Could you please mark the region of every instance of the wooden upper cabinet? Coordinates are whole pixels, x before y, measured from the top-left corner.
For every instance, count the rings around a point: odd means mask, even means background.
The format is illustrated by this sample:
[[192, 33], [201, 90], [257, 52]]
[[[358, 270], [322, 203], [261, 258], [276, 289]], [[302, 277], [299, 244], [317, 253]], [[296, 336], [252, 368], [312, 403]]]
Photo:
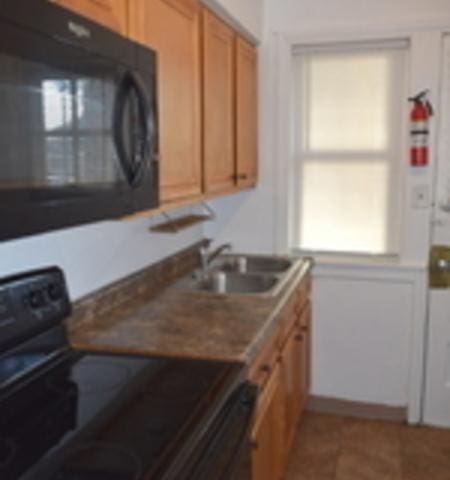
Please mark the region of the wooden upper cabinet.
[[258, 157], [258, 132], [257, 109], [258, 96], [257, 73], [257, 51], [255, 47], [240, 37], [237, 37], [236, 44], [236, 142], [237, 172], [238, 186], [251, 186], [255, 185], [257, 179]]
[[256, 185], [258, 165], [257, 84], [257, 48], [238, 35], [218, 17], [200, 5], [199, 0], [48, 0], [133, 39], [157, 51], [158, 57], [158, 95], [160, 174], [160, 198], [162, 204], [194, 201], [205, 195], [219, 195]]
[[203, 137], [204, 189], [205, 193], [213, 193], [226, 191], [234, 187], [235, 181], [235, 135], [234, 80], [234, 31], [212, 13], [205, 9], [203, 13], [203, 115], [204, 133]]
[[128, 22], [127, 15], [127, 0], [50, 0], [50, 1], [89, 19], [109, 28], [123, 35], [126, 35], [128, 30], [127, 26]]
[[200, 47], [200, 20], [201, 10], [196, 0], [132, 0], [129, 13], [130, 37], [156, 50], [158, 54], [158, 83], [160, 138], [160, 182], [162, 203], [183, 199], [200, 195], [202, 190], [201, 139], [201, 78]]

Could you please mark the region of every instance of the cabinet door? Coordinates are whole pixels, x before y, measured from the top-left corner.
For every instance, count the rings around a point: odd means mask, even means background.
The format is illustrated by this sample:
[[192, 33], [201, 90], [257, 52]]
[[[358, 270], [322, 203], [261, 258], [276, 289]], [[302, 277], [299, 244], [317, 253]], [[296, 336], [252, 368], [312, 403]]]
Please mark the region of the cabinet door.
[[231, 189], [235, 182], [235, 154], [234, 131], [235, 120], [234, 109], [234, 32], [209, 11], [204, 10], [203, 15], [203, 77], [204, 153], [203, 163], [204, 173], [204, 189], [206, 193], [220, 192]]
[[160, 135], [160, 176], [161, 198], [163, 203], [199, 195], [202, 187], [201, 166], [200, 81], [201, 77], [200, 52], [200, 9], [196, 0], [132, 0], [130, 11], [130, 35], [136, 40], [158, 51], [158, 76]]
[[282, 380], [284, 391], [285, 413], [285, 423], [286, 427], [285, 434], [285, 441], [289, 451], [295, 436], [300, 416], [305, 403], [304, 388], [305, 381], [304, 374], [305, 350], [304, 338], [298, 327], [294, 326], [290, 333], [282, 352], [281, 369], [282, 367]]
[[251, 473], [252, 480], [280, 480], [283, 475], [285, 451], [284, 434], [285, 429], [284, 418], [283, 386], [282, 385], [279, 366], [277, 365], [273, 372], [269, 381], [261, 396], [257, 416], [251, 437], [252, 443], [251, 466]]
[[127, 35], [127, 0], [50, 0], [50, 1], [74, 12], [124, 35]]
[[237, 172], [238, 186], [250, 186], [255, 185], [257, 179], [258, 149], [257, 143], [258, 139], [257, 104], [257, 53], [255, 47], [238, 36], [236, 43], [236, 138]]

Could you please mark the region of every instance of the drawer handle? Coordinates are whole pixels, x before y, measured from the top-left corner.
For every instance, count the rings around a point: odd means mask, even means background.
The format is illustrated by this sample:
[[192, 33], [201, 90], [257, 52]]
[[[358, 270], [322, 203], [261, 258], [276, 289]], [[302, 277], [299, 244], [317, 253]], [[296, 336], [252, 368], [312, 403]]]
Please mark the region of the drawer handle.
[[250, 445], [252, 449], [257, 450], [259, 448], [259, 444], [258, 443], [255, 439], [251, 439], [250, 441]]
[[236, 181], [241, 180], [246, 180], [248, 179], [248, 175], [246, 174], [235, 174], [231, 176], [232, 179]]

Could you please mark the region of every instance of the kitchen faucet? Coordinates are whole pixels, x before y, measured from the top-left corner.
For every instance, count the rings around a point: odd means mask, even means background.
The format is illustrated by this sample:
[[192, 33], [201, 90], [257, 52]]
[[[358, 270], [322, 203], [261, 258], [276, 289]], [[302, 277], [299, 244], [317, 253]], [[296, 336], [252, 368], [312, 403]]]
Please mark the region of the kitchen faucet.
[[208, 241], [206, 245], [202, 246], [199, 251], [200, 255], [201, 263], [201, 269], [202, 275], [205, 275], [207, 272], [211, 263], [222, 253], [227, 250], [231, 250], [233, 246], [229, 243], [226, 243], [219, 246], [212, 252], [209, 251], [209, 247], [212, 241]]

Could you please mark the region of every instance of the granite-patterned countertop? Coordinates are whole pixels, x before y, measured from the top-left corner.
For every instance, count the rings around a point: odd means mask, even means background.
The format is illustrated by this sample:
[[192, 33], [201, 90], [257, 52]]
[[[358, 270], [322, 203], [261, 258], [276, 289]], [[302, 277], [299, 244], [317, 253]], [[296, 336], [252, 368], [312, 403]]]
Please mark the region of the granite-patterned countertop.
[[138, 298], [130, 299], [108, 312], [75, 326], [70, 331], [70, 342], [75, 349], [103, 352], [168, 357], [184, 357], [250, 363], [275, 327], [278, 315], [301, 280], [311, 268], [312, 262], [307, 259], [297, 259], [297, 265], [281, 292], [275, 297], [244, 295], [233, 295], [225, 296], [196, 291], [185, 290], [176, 284], [168, 287], [152, 299]]

